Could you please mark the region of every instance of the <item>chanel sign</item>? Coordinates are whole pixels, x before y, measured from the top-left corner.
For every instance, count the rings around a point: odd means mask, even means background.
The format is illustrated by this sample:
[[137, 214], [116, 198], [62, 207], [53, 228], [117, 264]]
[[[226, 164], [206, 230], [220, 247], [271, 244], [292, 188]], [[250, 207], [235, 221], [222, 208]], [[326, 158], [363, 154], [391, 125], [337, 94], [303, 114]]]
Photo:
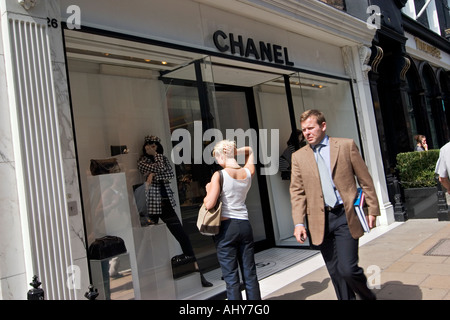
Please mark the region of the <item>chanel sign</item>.
[[242, 57], [248, 58], [253, 57], [257, 60], [290, 66], [295, 64], [289, 60], [288, 49], [276, 44], [266, 43], [262, 41], [256, 43], [252, 38], [245, 39], [240, 35], [235, 36], [233, 33], [226, 34], [224, 31], [219, 30], [213, 33], [213, 40], [216, 47], [220, 52], [229, 52], [232, 54], [238, 54]]

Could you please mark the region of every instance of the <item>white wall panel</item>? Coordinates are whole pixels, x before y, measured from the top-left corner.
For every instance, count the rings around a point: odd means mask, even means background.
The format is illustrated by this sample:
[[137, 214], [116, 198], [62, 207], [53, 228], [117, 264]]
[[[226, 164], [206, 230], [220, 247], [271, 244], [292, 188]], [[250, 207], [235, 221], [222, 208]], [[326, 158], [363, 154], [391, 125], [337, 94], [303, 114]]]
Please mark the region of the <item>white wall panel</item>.
[[38, 275], [48, 299], [72, 299], [75, 293], [66, 286], [67, 268], [71, 265], [70, 234], [68, 219], [68, 211], [66, 205], [62, 154], [60, 146], [57, 100], [55, 94], [52, 63], [47, 25], [47, 21], [20, 15], [10, 14], [6, 23], [8, 36], [10, 40], [6, 56], [11, 62], [8, 66], [14, 90], [14, 103], [10, 106], [14, 108], [12, 119], [15, 137], [21, 160], [15, 164], [20, 167], [17, 173], [19, 200], [22, 204], [21, 214], [27, 217], [21, 222], [28, 226], [23, 228], [25, 242], [29, 242], [31, 252], [25, 253], [31, 256], [33, 273]]

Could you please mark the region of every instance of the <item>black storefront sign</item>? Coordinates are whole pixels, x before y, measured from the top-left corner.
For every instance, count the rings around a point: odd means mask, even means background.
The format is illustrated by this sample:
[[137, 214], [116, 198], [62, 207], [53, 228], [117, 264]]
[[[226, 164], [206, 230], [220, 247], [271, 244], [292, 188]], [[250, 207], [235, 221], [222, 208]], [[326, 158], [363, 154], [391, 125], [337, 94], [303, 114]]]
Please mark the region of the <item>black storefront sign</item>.
[[257, 45], [252, 38], [248, 38], [245, 42], [241, 35], [236, 36], [232, 33], [227, 34], [220, 30], [216, 30], [213, 35], [213, 40], [216, 47], [220, 52], [229, 52], [233, 55], [237, 53], [242, 57], [248, 58], [248, 57], [252, 56], [257, 60], [290, 66], [295, 64], [289, 60], [288, 49], [279, 45], [267, 43], [260, 41]]

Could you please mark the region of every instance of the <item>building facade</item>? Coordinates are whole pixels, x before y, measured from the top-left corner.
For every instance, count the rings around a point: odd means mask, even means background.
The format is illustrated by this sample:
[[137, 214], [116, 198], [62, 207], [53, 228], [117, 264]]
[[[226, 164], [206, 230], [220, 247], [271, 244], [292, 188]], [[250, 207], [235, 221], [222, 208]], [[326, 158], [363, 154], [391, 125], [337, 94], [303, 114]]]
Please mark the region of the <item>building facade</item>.
[[[369, 23], [368, 3], [343, 6], [339, 1], [244, 0], [228, 1], [207, 0], [103, 1], [29, 1], [1, 0], [0, 76], [2, 133], [1, 184], [2, 231], [1, 240], [0, 295], [2, 299], [24, 299], [33, 275], [38, 275], [48, 299], [83, 299], [90, 283], [96, 286], [102, 299], [117, 299], [107, 269], [118, 264], [131, 275], [129, 299], [185, 299], [216, 294], [213, 289], [202, 288], [195, 273], [174, 277], [170, 259], [181, 253], [180, 245], [164, 224], [141, 227], [133, 187], [143, 182], [137, 167], [145, 135], [159, 136], [176, 175], [170, 184], [177, 201], [177, 212], [192, 243], [200, 268], [205, 271], [217, 269], [213, 240], [199, 235], [195, 228], [196, 213], [205, 193], [204, 187], [215, 169], [207, 154], [212, 132], [237, 140], [238, 144], [252, 144], [258, 155], [257, 170], [247, 204], [258, 250], [279, 246], [298, 246], [293, 239], [288, 186], [278, 171], [278, 156], [282, 154], [290, 134], [298, 128], [299, 115], [306, 109], [317, 108], [326, 112], [329, 135], [353, 138], [359, 146], [375, 182], [382, 212], [379, 223], [385, 225], [394, 221], [394, 210], [389, 198], [381, 152], [376, 114], [372, 100], [369, 77], [372, 42], [377, 31]], [[125, 242], [127, 252], [112, 259], [91, 259], [87, 252], [94, 240], [107, 235], [120, 236]], [[120, 172], [94, 176], [90, 169], [91, 160], [108, 159], [117, 158]]]
[[409, 217], [400, 202], [401, 191], [396, 173], [396, 157], [398, 153], [414, 151], [416, 135], [426, 135], [429, 149], [439, 149], [450, 139], [448, 126], [450, 111], [449, 91], [450, 77], [450, 57], [448, 31], [450, 26], [448, 1], [435, 0], [429, 1], [410, 1], [371, 1], [381, 8], [380, 28], [375, 35], [372, 48], [370, 80], [381, 148], [390, 198], [399, 210], [396, 214], [396, 219], [403, 221]]

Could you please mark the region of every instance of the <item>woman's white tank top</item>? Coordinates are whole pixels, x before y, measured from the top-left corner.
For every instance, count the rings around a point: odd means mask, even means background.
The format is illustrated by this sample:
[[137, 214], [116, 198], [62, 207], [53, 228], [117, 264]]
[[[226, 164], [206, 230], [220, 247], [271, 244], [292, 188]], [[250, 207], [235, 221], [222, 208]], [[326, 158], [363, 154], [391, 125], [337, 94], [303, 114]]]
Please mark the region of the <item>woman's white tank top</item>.
[[244, 220], [248, 220], [248, 213], [247, 208], [245, 202], [248, 191], [251, 186], [251, 181], [252, 179], [251, 174], [248, 168], [244, 168], [247, 174], [245, 179], [235, 179], [230, 176], [226, 171], [227, 170], [222, 170], [223, 176], [223, 184], [221, 196], [222, 206], [222, 217], [227, 218], [239, 219]]

